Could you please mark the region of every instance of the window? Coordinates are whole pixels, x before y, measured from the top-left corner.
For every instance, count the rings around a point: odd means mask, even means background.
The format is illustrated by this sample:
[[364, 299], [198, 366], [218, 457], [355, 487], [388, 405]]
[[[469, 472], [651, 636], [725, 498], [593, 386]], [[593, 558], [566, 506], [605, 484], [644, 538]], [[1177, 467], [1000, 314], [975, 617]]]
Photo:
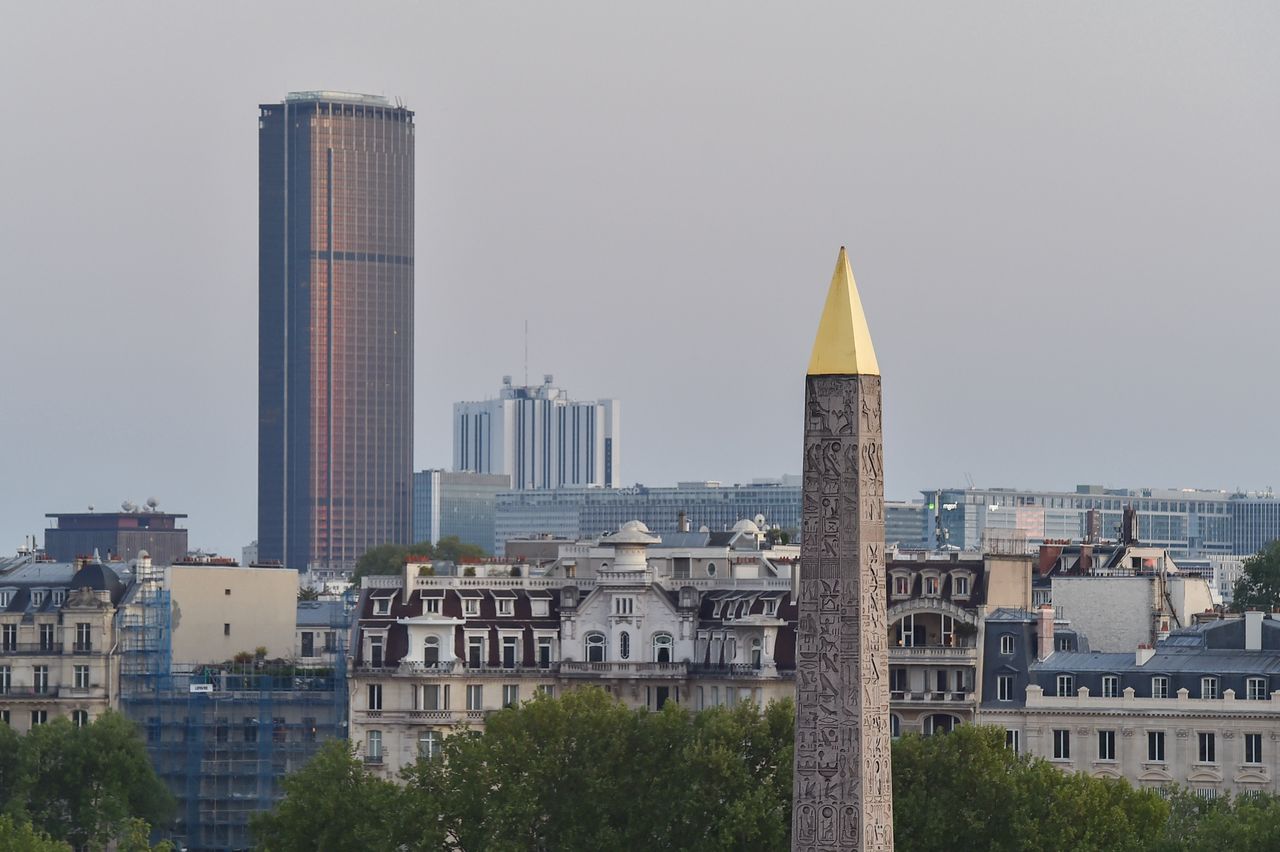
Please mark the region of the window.
[[1053, 729], [1053, 759], [1066, 760], [1070, 759], [1070, 731], [1065, 729]]
[[1068, 652], [1073, 650], [1071, 637], [1059, 637], [1057, 644], [1057, 650]]
[[467, 710], [483, 710], [483, 689], [482, 685], [475, 684], [467, 686]]
[[383, 659], [384, 637], [380, 635], [369, 636], [370, 654], [370, 665], [375, 668], [381, 668], [383, 665]]
[[997, 675], [997, 700], [1004, 702], [1013, 701], [1014, 678], [1012, 675]]
[[272, 736], [273, 742], [282, 743], [287, 742], [287, 729], [284, 717], [273, 717], [272, 722]]
[[1098, 730], [1098, 755], [1097, 759], [1100, 761], [1114, 761], [1116, 758], [1115, 741], [1115, 730]]
[[477, 617], [480, 613], [480, 602], [478, 598], [464, 598], [463, 603], [464, 617]]
[[619, 638], [619, 655], [622, 660], [628, 660], [630, 657], [630, 634], [626, 631], [621, 631]]
[[4, 624], [2, 632], [0, 635], [0, 643], [2, 651], [11, 652], [16, 651], [17, 643], [17, 624]]
[[433, 665], [438, 664], [440, 656], [440, 641], [438, 636], [429, 636], [424, 638], [423, 657], [423, 662], [427, 665]]
[[302, 631], [300, 635], [301, 643], [301, 657], [308, 658], [314, 656], [314, 633], [310, 631]]
[[[254, 717], [244, 717], [242, 730], [243, 740], [246, 743], [253, 743], [257, 741], [257, 736], [258, 720]], [[157, 718], [156, 723], [157, 740], [159, 738], [160, 726]]]
[[930, 576], [924, 578], [924, 594], [928, 596], [937, 596], [939, 593], [939, 579], [936, 577]]
[[13, 595], [13, 590], [4, 590], [0, 592], [0, 608], [6, 608], [10, 605]]
[[224, 588], [224, 596], [230, 596], [231, 594], [231, 589], [229, 588]]
[[1169, 677], [1161, 676], [1152, 677], [1151, 684], [1151, 694], [1152, 698], [1168, 698], [1169, 690]]
[[366, 761], [370, 762], [377, 763], [382, 763], [382, 735], [381, 731], [375, 730], [370, 730], [367, 734]]
[[1201, 763], [1216, 763], [1216, 749], [1215, 734], [1211, 732], [1200, 732], [1198, 735], [1198, 761]]
[[519, 704], [519, 684], [504, 684], [502, 690], [502, 707], [508, 707]]
[[613, 601], [613, 615], [629, 616], [633, 614], [634, 610], [634, 598], [629, 596], [614, 596]]
[[1267, 682], [1265, 678], [1247, 678], [1246, 689], [1247, 700], [1267, 700]]
[[553, 641], [553, 637], [549, 636], [540, 636], [537, 640], [537, 665], [541, 668], [550, 668], [552, 660]]
[[1015, 635], [1008, 633], [1000, 635], [1000, 653], [1007, 656], [1015, 654]]
[[531, 616], [536, 618], [541, 617], [547, 617], [549, 614], [549, 600], [545, 598], [534, 598], [530, 600]]
[[334, 652], [336, 649], [336, 631], [328, 631], [325, 633], [324, 646], [324, 652]]
[[30, 715], [31, 725], [33, 727], [47, 723], [47, 710], [32, 710]]
[[716, 574], [716, 566], [714, 562], [709, 562], [706, 566], [706, 573], [708, 577], [714, 577]]
[[894, 592], [896, 596], [909, 596], [910, 582], [908, 577], [898, 576], [894, 578]]
[[48, 693], [48, 665], [38, 665], [33, 667], [33, 682], [34, 692], [38, 694]]
[[1163, 763], [1165, 760], [1165, 733], [1162, 731], [1148, 731], [1148, 737], [1147, 760], [1150, 762], [1158, 762]]
[[1200, 697], [1203, 699], [1215, 699], [1219, 698], [1219, 681], [1217, 677], [1203, 677], [1201, 680], [1201, 690]]
[[54, 645], [54, 624], [41, 624], [39, 627], [39, 640], [40, 650], [52, 650]]
[[588, 662], [604, 662], [606, 655], [606, 642], [604, 633], [594, 632], [588, 634], [585, 639], [586, 647], [586, 657]]
[[1104, 675], [1102, 679], [1102, 696], [1108, 698], [1114, 698], [1119, 697], [1119, 677], [1114, 675]]
[[1006, 747], [1010, 749], [1016, 753], [1020, 753], [1020, 731], [1013, 729], [1006, 729]]
[[66, 591], [64, 590], [54, 590], [51, 595], [52, 603], [57, 606], [63, 605], [65, 601]]
[[230, 623], [224, 623], [224, 636], [231, 636], [231, 627]]
[[369, 684], [367, 694], [368, 699], [367, 704], [367, 709], [373, 711], [378, 711], [382, 710], [382, 684]]
[[500, 598], [496, 600], [497, 606], [497, 616], [509, 617], [514, 615], [514, 600], [511, 598]]
[[390, 614], [391, 597], [383, 597], [381, 598], [375, 598], [373, 602], [373, 616], [386, 616]]
[[670, 633], [656, 633], [653, 638], [653, 658], [654, 662], [664, 663], [672, 661], [672, 657], [673, 639]]
[[435, 597], [424, 599], [424, 613], [429, 614], [441, 614], [441, 598]]
[[900, 718], [895, 714], [890, 714], [889, 719], [890, 734], [892, 739], [897, 739], [901, 736], [901, 732], [900, 728], [901, 724]]
[[45, 594], [44, 590], [36, 590], [31, 593], [32, 606], [37, 608], [43, 605]]
[[88, 712], [81, 709], [77, 709], [72, 712], [72, 722], [75, 727], [80, 728], [87, 726], [89, 723], [89, 719]]
[[1072, 675], [1066, 674], [1059, 674], [1056, 680], [1056, 695], [1060, 697], [1074, 695], [1074, 679]]
[[88, 623], [77, 623], [76, 630], [75, 651], [86, 652], [92, 650], [92, 636], [91, 625]]
[[468, 666], [474, 668], [479, 668], [485, 663], [485, 641], [483, 636], [468, 636]]
[[1260, 764], [1263, 762], [1262, 755], [1262, 735], [1258, 733], [1244, 734], [1244, 762], [1247, 764]]
[[0, 668], [0, 694], [6, 694], [10, 692], [12, 684], [12, 670], [10, 665], [2, 665]]
[[953, 596], [960, 597], [967, 597], [969, 594], [969, 577], [959, 576], [953, 579]]
[[445, 684], [429, 684], [423, 687], [423, 710], [447, 710], [449, 703], [449, 686]]
[[73, 687], [76, 689], [89, 689], [89, 665], [75, 665], [73, 673]]
[[750, 657], [750, 663], [753, 668], [759, 669], [762, 665], [762, 642], [760, 638], [751, 639]]
[[514, 636], [502, 636], [502, 664], [504, 668], [512, 669], [517, 667], [518, 661], [518, 646], [517, 648], [518, 637]]
[[419, 732], [418, 743], [418, 755], [420, 759], [433, 760], [440, 756], [442, 743], [440, 732], [428, 729], [428, 731]]

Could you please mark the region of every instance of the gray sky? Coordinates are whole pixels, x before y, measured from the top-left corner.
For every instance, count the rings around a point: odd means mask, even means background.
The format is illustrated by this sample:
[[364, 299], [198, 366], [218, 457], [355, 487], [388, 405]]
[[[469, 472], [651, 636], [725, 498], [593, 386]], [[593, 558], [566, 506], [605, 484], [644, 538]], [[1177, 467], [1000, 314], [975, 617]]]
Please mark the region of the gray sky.
[[656, 485], [696, 477], [735, 481], [799, 471], [804, 367], [839, 244], [848, 245], [885, 378], [887, 482], [891, 498], [944, 484], [1070, 487], [1077, 483], [1260, 488], [1279, 483], [1274, 445], [1277, 204], [1280, 191], [1280, 4], [1278, 3], [674, 3], [340, 4], [81, 4], [9, 3], [0, 17], [0, 77], [6, 81], [0, 149], [0, 392], [0, 552], [44, 526], [43, 513], [159, 497], [163, 508], [190, 513], [191, 544], [233, 553], [256, 535], [256, 106], [298, 89], [329, 88], [395, 95], [417, 113], [416, 467], [450, 465], [450, 403], [494, 394], [504, 373], [522, 374], [522, 321], [530, 320], [530, 378], [549, 372], [574, 395], [623, 400], [622, 478]]

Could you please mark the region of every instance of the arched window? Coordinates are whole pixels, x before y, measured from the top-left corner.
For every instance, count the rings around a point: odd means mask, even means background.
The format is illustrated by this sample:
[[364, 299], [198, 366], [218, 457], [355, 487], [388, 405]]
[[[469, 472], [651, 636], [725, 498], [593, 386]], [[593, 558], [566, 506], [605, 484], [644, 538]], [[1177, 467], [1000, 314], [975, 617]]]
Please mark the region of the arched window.
[[666, 633], [656, 633], [653, 638], [653, 661], [661, 663], [672, 662], [673, 640], [671, 635]]
[[621, 660], [628, 660], [630, 656], [630, 636], [628, 631], [621, 631], [619, 638], [619, 655]]
[[706, 566], [706, 572], [708, 577], [714, 577], [716, 573], [716, 566], [714, 562], [709, 562]]
[[439, 662], [440, 649], [439, 648], [439, 638], [435, 636], [430, 636], [425, 638], [424, 643], [423, 660], [426, 665], [433, 665]]
[[758, 669], [762, 667], [762, 640], [758, 638], [751, 640], [751, 666]]
[[588, 633], [585, 638], [586, 654], [586, 660], [589, 662], [604, 662], [606, 658], [606, 640], [604, 634], [599, 632]]
[[928, 735], [949, 733], [959, 725], [959, 721], [956, 717], [946, 714], [934, 714], [927, 717], [925, 723], [925, 734]]

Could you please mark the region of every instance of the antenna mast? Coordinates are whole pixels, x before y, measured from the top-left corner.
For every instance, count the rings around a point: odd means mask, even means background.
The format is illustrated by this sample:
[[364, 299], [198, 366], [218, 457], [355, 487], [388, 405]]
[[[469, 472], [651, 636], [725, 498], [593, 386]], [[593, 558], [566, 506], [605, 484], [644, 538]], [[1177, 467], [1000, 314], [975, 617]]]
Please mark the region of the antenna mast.
[[526, 317], [524, 324], [524, 384], [527, 388], [529, 384], [528, 377], [528, 321]]

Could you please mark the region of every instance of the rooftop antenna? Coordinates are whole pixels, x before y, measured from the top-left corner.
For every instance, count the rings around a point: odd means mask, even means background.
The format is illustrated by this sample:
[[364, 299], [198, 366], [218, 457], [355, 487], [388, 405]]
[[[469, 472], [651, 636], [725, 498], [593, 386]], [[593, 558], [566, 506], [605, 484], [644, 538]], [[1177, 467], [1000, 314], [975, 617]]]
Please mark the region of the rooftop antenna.
[[528, 377], [528, 321], [526, 317], [524, 321], [524, 384], [527, 388], [529, 384]]

